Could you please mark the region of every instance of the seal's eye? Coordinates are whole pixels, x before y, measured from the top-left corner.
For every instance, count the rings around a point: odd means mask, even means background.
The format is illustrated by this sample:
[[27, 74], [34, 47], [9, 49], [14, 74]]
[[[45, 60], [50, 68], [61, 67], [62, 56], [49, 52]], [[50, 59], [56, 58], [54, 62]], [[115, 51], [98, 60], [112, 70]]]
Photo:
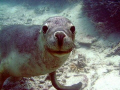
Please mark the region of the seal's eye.
[[70, 30], [74, 35], [75, 31], [75, 26], [71, 26]]
[[43, 26], [42, 29], [44, 34], [47, 32], [48, 28], [47, 26]]

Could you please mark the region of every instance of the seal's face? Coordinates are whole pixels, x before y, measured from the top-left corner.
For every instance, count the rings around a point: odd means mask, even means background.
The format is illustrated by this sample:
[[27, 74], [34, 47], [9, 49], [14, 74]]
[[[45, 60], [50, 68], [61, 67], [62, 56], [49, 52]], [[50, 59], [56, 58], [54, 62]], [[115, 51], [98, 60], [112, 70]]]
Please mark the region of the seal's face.
[[43, 36], [45, 40], [45, 44], [44, 44], [47, 51], [54, 55], [64, 55], [70, 53], [74, 46], [75, 32], [75, 25], [74, 27], [70, 20], [66, 19], [68, 18], [60, 17], [55, 17], [53, 18], [49, 18], [44, 24], [42, 28], [42, 31], [41, 31], [43, 34]]

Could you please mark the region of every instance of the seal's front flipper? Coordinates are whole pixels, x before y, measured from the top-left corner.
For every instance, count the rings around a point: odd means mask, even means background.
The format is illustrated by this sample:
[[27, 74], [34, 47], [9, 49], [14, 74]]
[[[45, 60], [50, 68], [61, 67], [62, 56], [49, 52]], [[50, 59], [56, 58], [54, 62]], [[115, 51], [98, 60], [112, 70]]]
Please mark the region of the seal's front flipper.
[[0, 73], [0, 90], [2, 90], [2, 87], [4, 82], [8, 77], [9, 76], [2, 74], [4, 73]]
[[0, 73], [0, 90], [1, 90], [4, 82], [2, 79], [2, 75]]
[[57, 80], [56, 76], [56, 72], [55, 71], [49, 74], [51, 78], [52, 85], [58, 90], [80, 90], [82, 86], [82, 83], [80, 82], [77, 84], [75, 84], [71, 86], [64, 86], [60, 84]]

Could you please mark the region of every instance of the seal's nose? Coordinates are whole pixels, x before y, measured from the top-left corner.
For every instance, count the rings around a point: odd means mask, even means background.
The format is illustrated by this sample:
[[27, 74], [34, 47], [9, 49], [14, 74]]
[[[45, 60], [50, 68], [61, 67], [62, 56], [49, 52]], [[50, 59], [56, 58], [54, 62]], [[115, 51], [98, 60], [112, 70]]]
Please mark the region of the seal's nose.
[[55, 37], [56, 37], [58, 41], [58, 45], [61, 47], [63, 44], [64, 37], [67, 36], [63, 33], [65, 32], [63, 32], [59, 31], [61, 32], [57, 32], [55, 33]]

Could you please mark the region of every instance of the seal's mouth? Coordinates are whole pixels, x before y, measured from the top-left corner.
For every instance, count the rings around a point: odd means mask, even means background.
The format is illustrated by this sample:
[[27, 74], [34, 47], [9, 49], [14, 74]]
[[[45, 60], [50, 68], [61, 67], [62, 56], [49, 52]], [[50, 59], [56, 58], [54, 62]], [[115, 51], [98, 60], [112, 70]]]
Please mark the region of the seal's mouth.
[[67, 54], [71, 52], [72, 50], [72, 48], [68, 50], [64, 51], [59, 50], [59, 51], [52, 50], [48, 48], [47, 47], [47, 51], [51, 53], [52, 54], [59, 54], [57, 55]]

